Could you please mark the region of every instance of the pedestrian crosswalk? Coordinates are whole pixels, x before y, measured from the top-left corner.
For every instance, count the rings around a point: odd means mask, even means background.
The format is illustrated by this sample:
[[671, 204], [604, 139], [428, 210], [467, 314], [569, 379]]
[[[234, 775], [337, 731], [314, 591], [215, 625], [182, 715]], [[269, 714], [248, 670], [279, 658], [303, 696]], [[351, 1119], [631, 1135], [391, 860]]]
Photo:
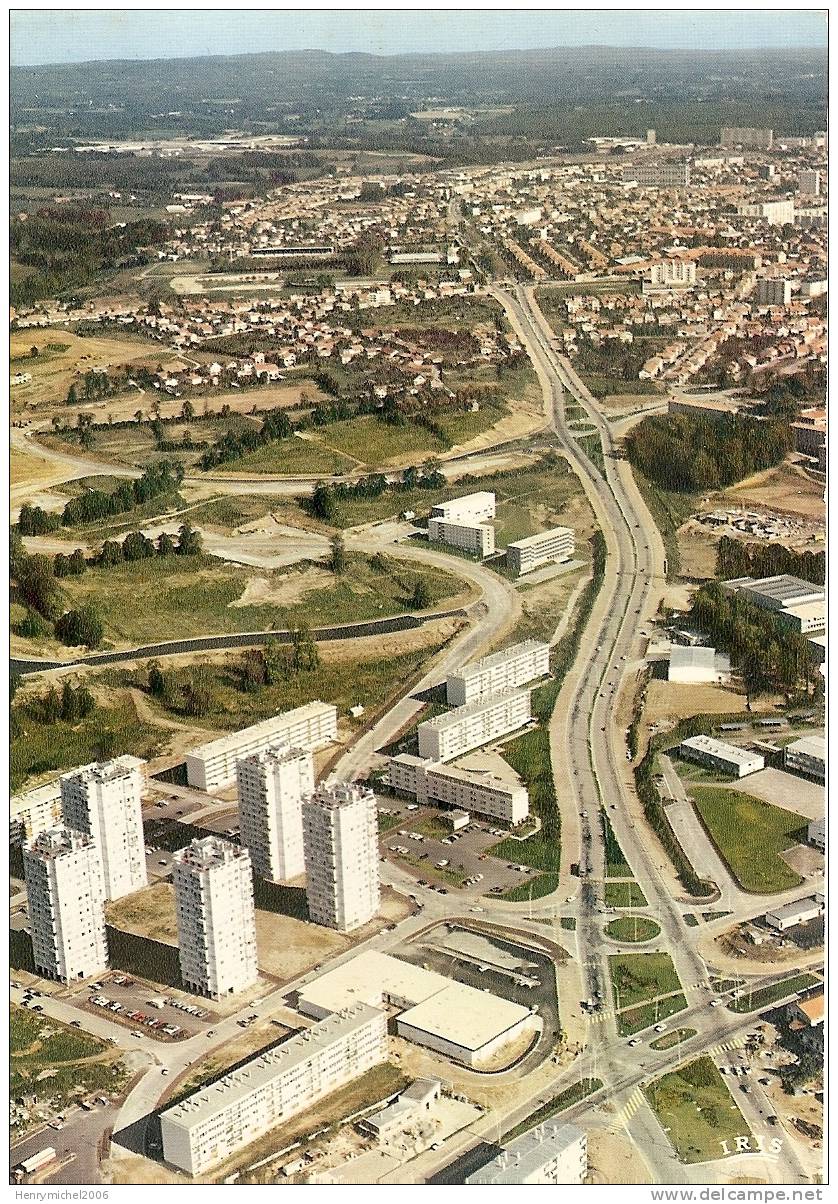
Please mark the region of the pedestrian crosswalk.
[[747, 1035], [741, 1034], [725, 1042], [718, 1044], [706, 1051], [707, 1055], [711, 1057], [715, 1057], [725, 1052], [730, 1052], [740, 1048], [747, 1042]]
[[617, 1114], [616, 1120], [618, 1124], [626, 1124], [636, 1113], [645, 1101], [645, 1099], [642, 1089], [638, 1086], [634, 1090], [626, 1102], [619, 1110]]

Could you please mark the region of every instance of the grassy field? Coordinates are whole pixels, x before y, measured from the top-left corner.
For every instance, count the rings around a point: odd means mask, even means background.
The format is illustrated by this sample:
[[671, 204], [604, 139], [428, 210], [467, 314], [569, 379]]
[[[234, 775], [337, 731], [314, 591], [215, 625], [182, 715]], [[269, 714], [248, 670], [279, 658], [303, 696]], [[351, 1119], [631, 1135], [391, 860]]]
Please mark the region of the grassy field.
[[[177, 929], [174, 898], [174, 889], [170, 883], [159, 882], [108, 905], [106, 912], [108, 922], [113, 926], [125, 931], [132, 931], [142, 936], [172, 944], [177, 944]], [[188, 844], [189, 837], [185, 833], [175, 848], [181, 848]]]
[[[56, 402], [64, 403], [71, 383], [90, 369], [120, 366], [139, 361], [157, 365], [161, 350], [159, 343], [139, 337], [114, 337], [107, 335], [83, 338], [66, 330], [52, 328], [45, 330], [30, 329], [10, 332], [10, 354], [12, 361], [21, 357], [14, 368], [32, 373], [32, 381], [15, 387], [12, 396], [14, 413], [24, 409], [51, 409]], [[44, 353], [29, 359], [29, 350], [34, 346]], [[47, 352], [49, 344], [64, 347], [61, 352]], [[107, 411], [109, 402], [103, 402], [101, 409]]]
[[[494, 856], [509, 862], [526, 865], [544, 871], [554, 877], [558, 875], [560, 860], [560, 822], [551, 767], [549, 737], [548, 730], [537, 727], [503, 745], [503, 756], [525, 783], [529, 792], [531, 810], [542, 819], [542, 829], [524, 841], [508, 838], [491, 847], [489, 851]], [[530, 892], [526, 890], [521, 898], [528, 898]]]
[[127, 1078], [127, 1073], [116, 1051], [107, 1043], [54, 1020], [34, 1015], [25, 1009], [12, 1005], [9, 1030], [10, 1048], [10, 1093], [13, 1098], [36, 1093], [40, 1104], [51, 1099], [57, 1113], [73, 1101], [97, 1091], [111, 1094], [121, 1090]]
[[611, 921], [605, 927], [606, 934], [613, 939], [628, 943], [645, 942], [659, 935], [661, 930], [659, 925], [653, 920], [647, 917], [638, 915], [625, 915]]
[[750, 992], [742, 991], [737, 999], [728, 1005], [732, 1011], [739, 1013], [746, 1013], [762, 1009], [791, 995], [822, 984], [821, 980], [814, 975], [802, 973], [786, 979], [781, 982]]
[[504, 1134], [502, 1139], [505, 1144], [510, 1141], [577, 1103], [599, 1090], [604, 1085], [599, 1078], [585, 1078], [574, 1084], [539, 1108], [524, 1120]]
[[650, 1042], [650, 1048], [657, 1051], [664, 1051], [671, 1048], [696, 1035], [697, 1030], [685, 1027], [668, 1032]]
[[619, 1011], [680, 989], [681, 985], [670, 956], [665, 953], [627, 953], [614, 955], [608, 958], [615, 1004]]
[[558, 873], [546, 872], [519, 884], [502, 893], [499, 897], [506, 901], [518, 902], [541, 898], [552, 893], [558, 889], [560, 880]]
[[421, 458], [447, 449], [446, 444], [425, 427], [409, 422], [399, 425], [390, 425], [373, 416], [362, 416], [333, 424], [320, 430], [319, 438], [324, 446], [336, 452], [350, 457], [358, 463], [374, 468], [405, 457]]
[[347, 472], [357, 467], [357, 461], [324, 444], [319, 437], [301, 439], [292, 437], [267, 444], [246, 455], [230, 461], [211, 470], [213, 475], [229, 473], [271, 473], [288, 475]]
[[681, 1161], [685, 1163], [698, 1163], [722, 1157], [724, 1152], [721, 1142], [726, 1140], [729, 1150], [734, 1151], [736, 1136], [751, 1137], [750, 1130], [718, 1070], [709, 1057], [704, 1056], [659, 1079], [645, 1088], [646, 1097]]
[[647, 906], [647, 901], [641, 887], [634, 881], [613, 881], [605, 883], [604, 892], [604, 901], [606, 906], [617, 907], [628, 907]]
[[643, 497], [659, 530], [664, 543], [667, 561], [667, 576], [670, 580], [678, 577], [680, 570], [680, 556], [677, 533], [678, 529], [695, 510], [699, 495], [669, 491], [650, 481], [638, 470], [634, 470], [634, 475]]
[[799, 842], [801, 830], [805, 825], [799, 815], [731, 789], [708, 787], [694, 787], [691, 792], [701, 818], [713, 841], [737, 882], [744, 890], [760, 894], [776, 893], [801, 884], [803, 880], [778, 855]]
[[618, 1032], [620, 1036], [630, 1036], [654, 1025], [683, 1010], [688, 1006], [684, 994], [678, 993], [651, 1003], [644, 1004], [621, 1012], [618, 1018]]

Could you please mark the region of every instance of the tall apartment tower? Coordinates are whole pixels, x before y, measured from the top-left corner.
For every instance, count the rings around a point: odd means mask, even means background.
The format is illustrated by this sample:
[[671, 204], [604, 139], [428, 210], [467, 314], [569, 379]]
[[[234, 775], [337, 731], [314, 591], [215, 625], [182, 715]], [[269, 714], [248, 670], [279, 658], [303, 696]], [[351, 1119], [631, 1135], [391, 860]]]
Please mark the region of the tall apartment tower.
[[38, 974], [65, 982], [69, 982], [101, 974], [109, 966], [104, 911], [104, 887], [99, 849], [91, 836], [65, 827], [54, 827], [41, 833], [22, 851], [35, 967]]
[[371, 790], [356, 783], [333, 782], [321, 784], [310, 798], [302, 802], [308, 909], [312, 921], [342, 931], [350, 931], [363, 925], [376, 915], [380, 904], [377, 817], [375, 797]]
[[258, 977], [254, 902], [250, 855], [247, 850], [215, 836], [193, 839], [190, 845], [174, 854], [173, 865], [181, 975], [185, 987], [192, 992], [217, 999], [237, 993], [252, 985]]
[[147, 878], [141, 808], [144, 762], [137, 758], [126, 756], [104, 763], [93, 763], [62, 776], [60, 781], [63, 821], [69, 827], [94, 837], [101, 854], [106, 900], [115, 900], [146, 887]]
[[311, 752], [303, 749], [286, 747], [266, 750], [237, 761], [237, 773], [241, 840], [250, 853], [253, 869], [259, 876], [272, 881], [287, 881], [305, 873], [303, 840], [302, 801], [314, 791], [314, 766]]

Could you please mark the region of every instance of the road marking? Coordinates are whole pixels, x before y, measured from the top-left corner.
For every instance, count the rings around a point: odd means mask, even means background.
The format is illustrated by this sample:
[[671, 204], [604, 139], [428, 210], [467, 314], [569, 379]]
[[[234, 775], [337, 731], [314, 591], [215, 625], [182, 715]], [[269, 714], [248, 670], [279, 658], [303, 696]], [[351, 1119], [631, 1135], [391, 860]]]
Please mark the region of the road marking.
[[645, 1101], [645, 1098], [641, 1087], [637, 1086], [634, 1090], [622, 1108], [618, 1111], [616, 1119], [618, 1123], [625, 1124], [639, 1109]]
[[729, 1052], [740, 1048], [747, 1042], [747, 1035], [739, 1035], [726, 1042], [718, 1044], [707, 1051], [707, 1055], [714, 1058], [724, 1052]]

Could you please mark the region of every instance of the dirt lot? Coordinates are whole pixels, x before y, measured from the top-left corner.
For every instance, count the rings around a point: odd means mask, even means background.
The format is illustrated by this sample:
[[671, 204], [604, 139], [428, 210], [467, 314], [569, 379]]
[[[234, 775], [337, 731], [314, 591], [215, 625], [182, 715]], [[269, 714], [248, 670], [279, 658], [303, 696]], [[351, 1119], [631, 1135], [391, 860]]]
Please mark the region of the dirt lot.
[[[53, 328], [46, 330], [24, 330], [10, 334], [11, 370], [30, 372], [33, 380], [12, 390], [12, 415], [19, 415], [25, 410], [32, 412], [52, 409], [52, 403], [65, 401], [69, 387], [78, 374], [94, 368], [104, 369], [110, 366], [122, 365], [141, 360], [159, 362], [160, 348], [158, 344], [139, 338], [94, 337], [82, 338], [63, 329]], [[40, 356], [29, 358], [28, 353], [32, 345], [39, 348]], [[48, 343], [65, 348], [59, 352], [47, 351]], [[130, 413], [137, 409], [137, 393]], [[103, 403], [103, 409], [107, 410], [110, 403]]]
[[814, 480], [793, 463], [786, 462], [778, 467], [750, 477], [713, 498], [713, 506], [745, 506], [754, 504], [770, 508], [780, 513], [799, 515], [822, 522], [825, 514], [824, 485]]
[[627, 1138], [617, 1133], [599, 1129], [590, 1129], [588, 1136], [589, 1182], [596, 1184], [634, 1184], [649, 1183], [649, 1172], [636, 1146]]
[[333, 574], [322, 569], [312, 568], [292, 576], [274, 586], [269, 579], [262, 576], [250, 577], [241, 596], [227, 605], [231, 607], [242, 607], [266, 604], [281, 606], [295, 605], [302, 601], [306, 594], [319, 589], [331, 587], [334, 581]]
[[177, 944], [177, 928], [173, 887], [167, 883], [158, 883], [107, 906], [107, 922], [120, 929], [170, 944]]
[[[657, 722], [663, 724], [702, 713], [737, 713], [745, 710], [746, 696], [724, 687], [710, 684], [682, 684], [653, 679], [649, 684], [644, 712], [644, 718], [647, 725]], [[766, 700], [764, 709], [770, 709], [770, 705]]]

